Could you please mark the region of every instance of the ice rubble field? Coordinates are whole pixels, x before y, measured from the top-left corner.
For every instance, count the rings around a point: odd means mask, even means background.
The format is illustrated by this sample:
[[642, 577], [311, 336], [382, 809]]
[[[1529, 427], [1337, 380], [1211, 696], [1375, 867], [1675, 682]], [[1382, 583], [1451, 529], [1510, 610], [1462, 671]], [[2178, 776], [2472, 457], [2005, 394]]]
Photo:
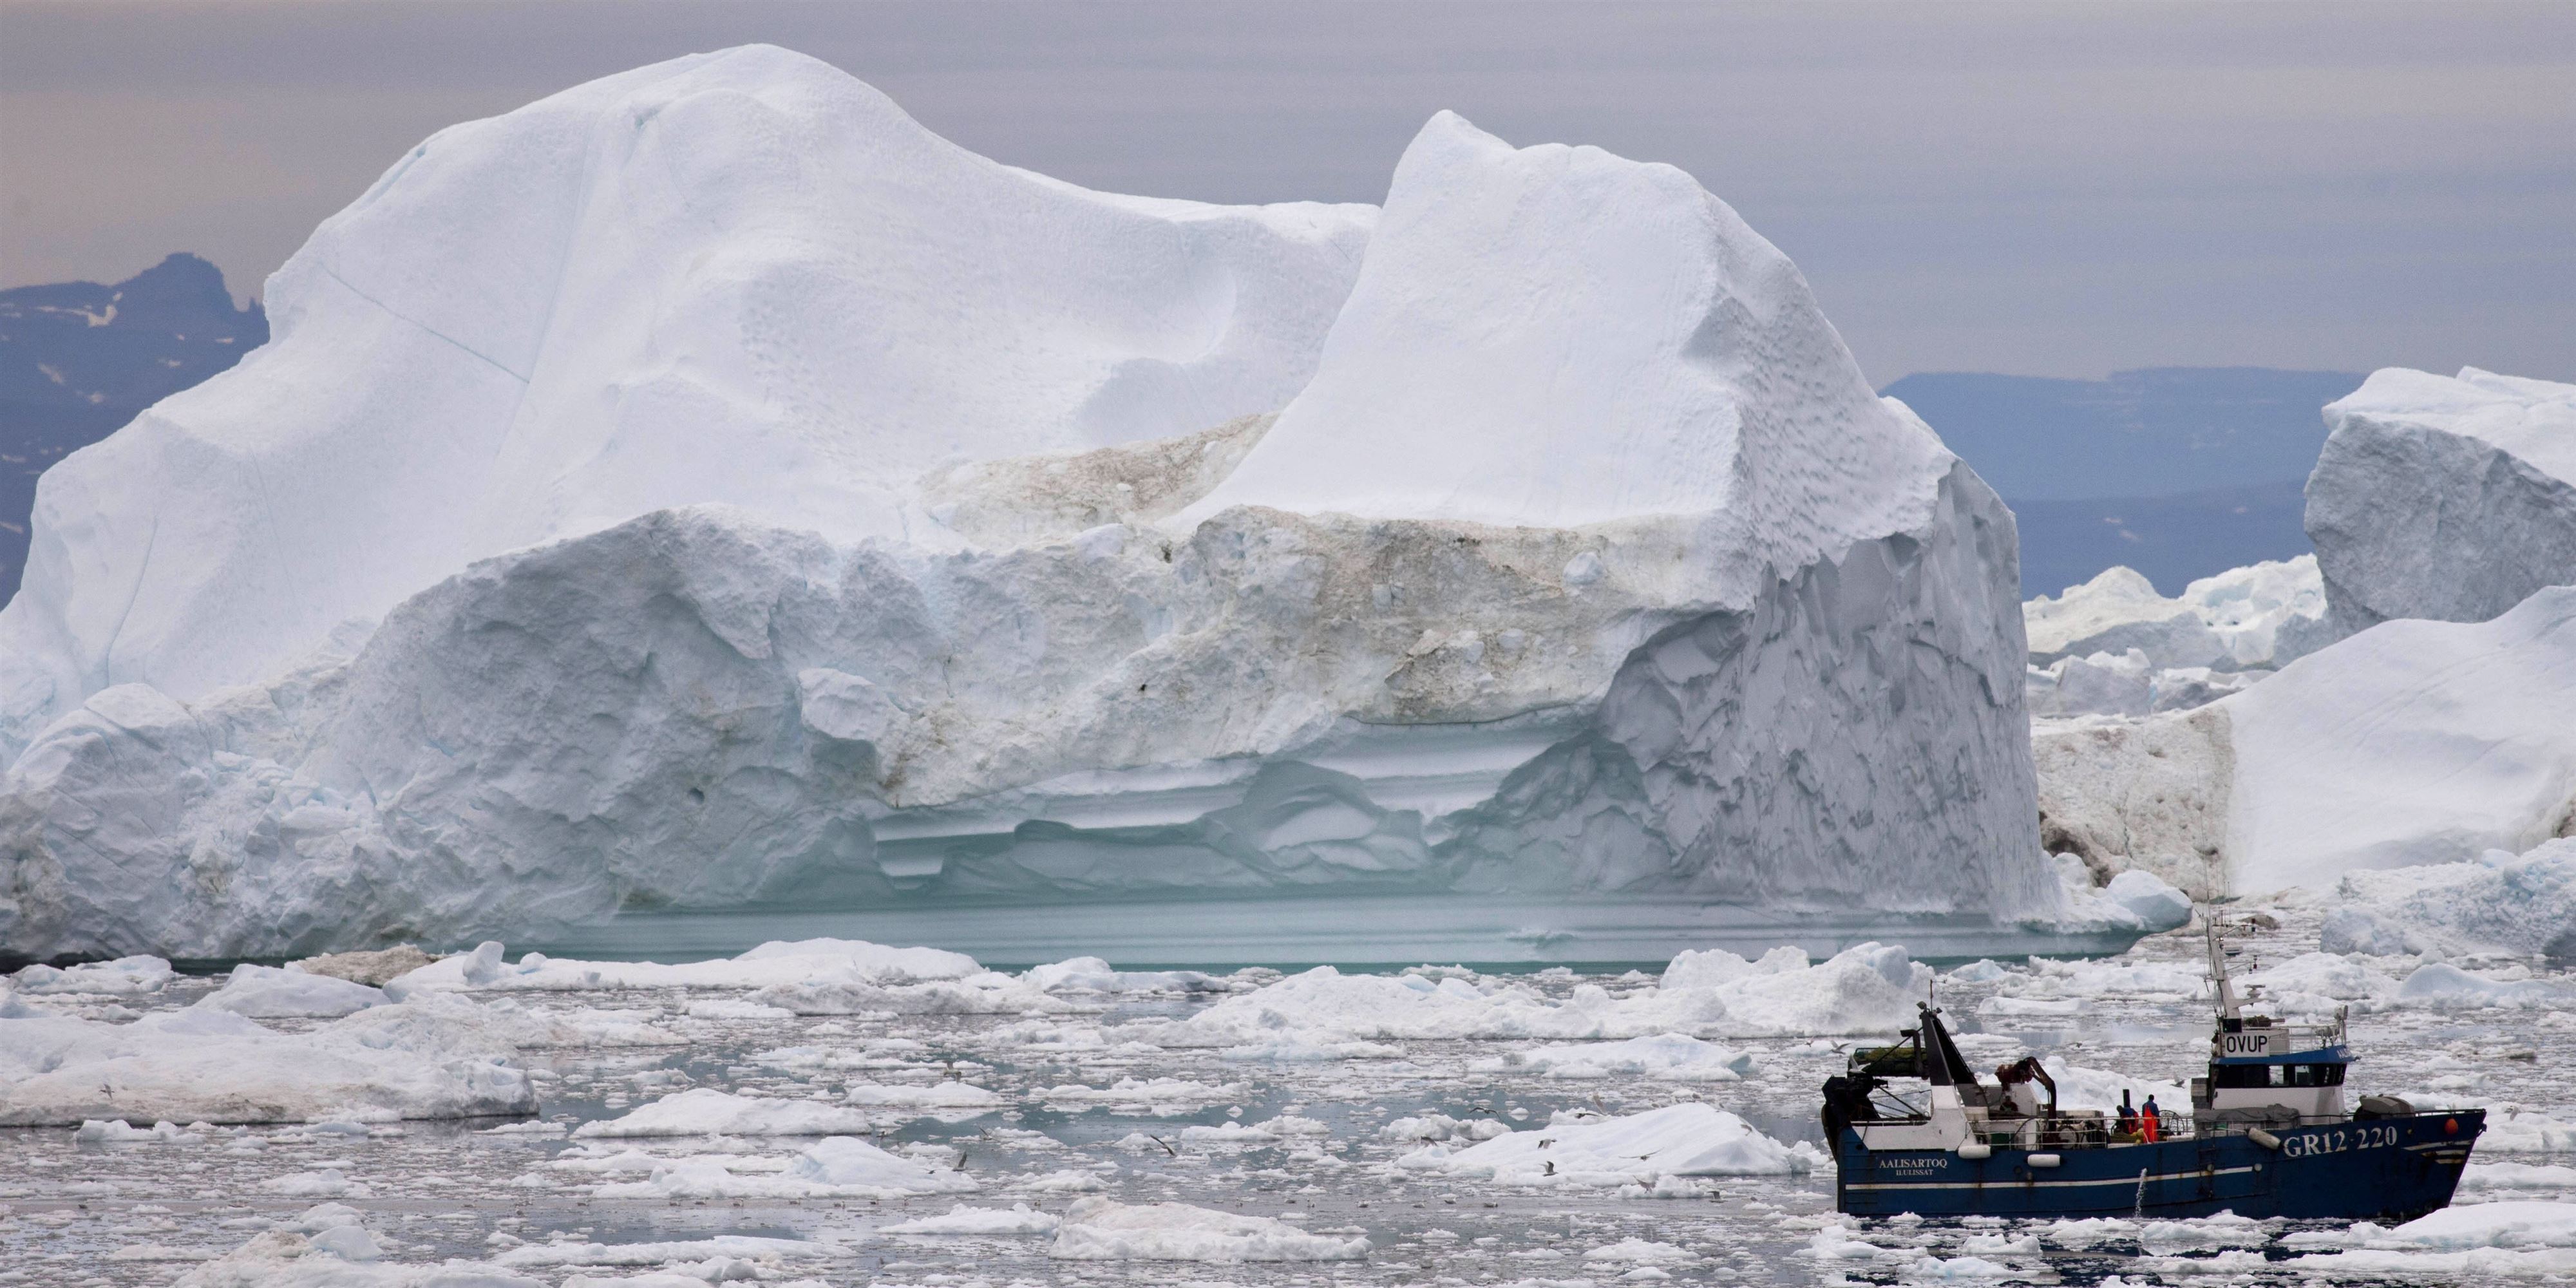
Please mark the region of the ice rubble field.
[[[2042, 1053], [2072, 1105], [2110, 1105], [2124, 1088], [2176, 1102], [2207, 1016], [2192, 934], [2155, 935], [2117, 959], [1926, 966], [1876, 944], [1813, 963], [1800, 952], [1683, 954], [1660, 973], [1490, 975], [1448, 966], [1394, 973], [1123, 971], [1092, 958], [1004, 974], [952, 953], [816, 940], [693, 965], [555, 961], [486, 947], [371, 986], [254, 966], [215, 978], [175, 974], [152, 959], [20, 972], [0, 1004], [0, 1116], [21, 1126], [0, 1130], [0, 1284], [692, 1286], [725, 1282], [921, 1285], [1524, 1283], [2492, 1283], [2576, 1276], [2576, 1094], [2552, 1073], [2576, 1055], [2576, 975], [2497, 944], [2569, 909], [2576, 842], [2515, 860], [2363, 877], [2352, 889], [2265, 905], [2251, 979], [2288, 1010], [2353, 1006], [2360, 1089], [2491, 1108], [2493, 1123], [2456, 1208], [2401, 1228], [2245, 1221], [1857, 1222], [1833, 1215], [1813, 1096], [1854, 1040], [1888, 1035], [1932, 982], [1981, 1065]], [[2417, 940], [2314, 951], [2371, 931]]]

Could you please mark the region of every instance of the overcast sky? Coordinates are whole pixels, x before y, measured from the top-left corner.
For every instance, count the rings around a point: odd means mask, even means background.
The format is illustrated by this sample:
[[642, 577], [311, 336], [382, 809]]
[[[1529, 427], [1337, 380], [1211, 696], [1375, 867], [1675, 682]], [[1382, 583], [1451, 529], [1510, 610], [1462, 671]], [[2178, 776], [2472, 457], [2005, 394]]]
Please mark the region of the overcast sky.
[[175, 249], [207, 254], [244, 295], [409, 146], [446, 123], [496, 113], [591, 77], [686, 52], [766, 40], [823, 58], [884, 89], [934, 130], [989, 156], [1099, 188], [1218, 201], [1377, 200], [1403, 143], [1444, 106], [1516, 142], [1577, 141], [1683, 166], [1797, 259], [1876, 383], [1926, 369], [2082, 376], [2147, 365], [2485, 368], [2576, 380], [2576, 4], [1665, 6], [1604, 4], [784, 4], [679, 0], [37, 4], [0, 3], [0, 285], [127, 276]]

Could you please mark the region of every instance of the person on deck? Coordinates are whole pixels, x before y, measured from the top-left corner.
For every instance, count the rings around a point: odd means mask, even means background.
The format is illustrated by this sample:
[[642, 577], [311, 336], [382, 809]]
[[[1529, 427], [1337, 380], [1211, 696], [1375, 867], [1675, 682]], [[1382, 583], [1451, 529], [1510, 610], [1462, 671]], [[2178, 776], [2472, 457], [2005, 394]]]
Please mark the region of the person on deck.
[[2161, 1139], [2161, 1118], [2160, 1111], [2154, 1096], [2150, 1095], [2145, 1102], [2140, 1114], [2141, 1125], [2144, 1140], [2149, 1143], [2155, 1143]]
[[2131, 1102], [2130, 1092], [2124, 1089], [2121, 1102], [2116, 1111], [2117, 1131], [2118, 1137], [2124, 1141], [2136, 1138], [2139, 1130], [2137, 1112]]

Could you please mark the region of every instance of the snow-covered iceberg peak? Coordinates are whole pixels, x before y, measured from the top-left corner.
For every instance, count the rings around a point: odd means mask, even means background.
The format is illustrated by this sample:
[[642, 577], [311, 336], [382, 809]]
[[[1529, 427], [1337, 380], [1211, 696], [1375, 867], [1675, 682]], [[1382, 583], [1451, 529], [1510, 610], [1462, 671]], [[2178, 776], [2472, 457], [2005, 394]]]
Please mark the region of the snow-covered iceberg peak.
[[473, 560], [688, 503], [732, 504], [784, 526], [843, 537], [940, 535], [905, 503], [912, 479], [931, 465], [1184, 434], [1283, 406], [1305, 382], [1350, 282], [1375, 211], [1365, 206], [1224, 207], [1095, 193], [976, 156], [930, 133], [879, 92], [824, 63], [771, 46], [675, 59], [580, 86], [502, 116], [447, 128], [409, 152], [355, 203], [327, 220], [266, 286], [275, 339], [234, 372], [174, 398], [45, 475], [25, 589], [0, 617], [0, 752], [105, 686], [140, 680], [181, 698], [264, 677], [350, 619], [372, 619]]
[[1402, 157], [1350, 299], [1333, 325], [1318, 372], [1238, 470], [1183, 518], [1249, 503], [1300, 512], [1465, 520], [1496, 525], [1570, 527], [1646, 515], [1721, 514], [1748, 573], [1766, 564], [1785, 570], [1926, 520], [1951, 455], [1916, 417], [1875, 395], [1791, 261], [1683, 171], [1587, 148], [1548, 144], [1518, 150], [1445, 111], [1431, 118]]

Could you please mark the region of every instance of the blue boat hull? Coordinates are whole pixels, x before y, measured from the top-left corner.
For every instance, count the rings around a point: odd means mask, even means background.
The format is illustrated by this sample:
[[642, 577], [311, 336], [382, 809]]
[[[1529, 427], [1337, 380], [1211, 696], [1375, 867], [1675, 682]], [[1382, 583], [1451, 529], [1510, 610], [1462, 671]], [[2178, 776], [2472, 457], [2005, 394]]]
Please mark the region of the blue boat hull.
[[2241, 1134], [2051, 1152], [2061, 1160], [2057, 1167], [2032, 1168], [2030, 1151], [1997, 1147], [1989, 1159], [1967, 1160], [1945, 1150], [1869, 1151], [1849, 1128], [1837, 1143], [1837, 1207], [1843, 1214], [1864, 1215], [2087, 1217], [2104, 1216], [2195, 1217], [2227, 1211], [2252, 1218], [2409, 1219], [2448, 1205], [2484, 1119], [2483, 1109], [2281, 1129], [2276, 1150]]

